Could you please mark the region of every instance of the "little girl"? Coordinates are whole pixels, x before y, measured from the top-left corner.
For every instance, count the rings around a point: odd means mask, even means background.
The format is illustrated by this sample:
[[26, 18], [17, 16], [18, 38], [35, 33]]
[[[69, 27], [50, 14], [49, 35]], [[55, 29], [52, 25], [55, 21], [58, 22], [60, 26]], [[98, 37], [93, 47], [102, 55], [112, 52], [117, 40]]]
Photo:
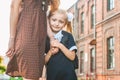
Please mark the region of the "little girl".
[[75, 42], [72, 35], [71, 34], [67, 32], [62, 30], [66, 25], [68, 21], [66, 11], [62, 10], [59, 9], [59, 10], [54, 11], [50, 12], [49, 16], [48, 16], [50, 27], [54, 36], [55, 40], [52, 40], [50, 45], [50, 41], [49, 37], [47, 37], [46, 46], [46, 53], [45, 60], [46, 64], [47, 68], [46, 66], [47, 76], [47, 80], [77, 80], [77, 79], [74, 67], [73, 61], [74, 61], [77, 49]]

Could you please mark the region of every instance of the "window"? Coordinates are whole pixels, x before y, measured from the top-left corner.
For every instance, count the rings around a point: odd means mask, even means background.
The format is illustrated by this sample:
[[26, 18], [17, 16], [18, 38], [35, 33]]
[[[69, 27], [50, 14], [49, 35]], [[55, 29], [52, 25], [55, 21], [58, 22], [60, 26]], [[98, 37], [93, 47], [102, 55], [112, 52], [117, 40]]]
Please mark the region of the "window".
[[114, 7], [114, 0], [107, 0], [107, 10], [109, 11], [113, 9]]
[[95, 49], [93, 47], [90, 52], [90, 70], [92, 73], [95, 72]]
[[82, 50], [80, 53], [80, 73], [82, 74], [84, 71], [84, 54]]
[[114, 39], [115, 38], [111, 37], [107, 39], [107, 69], [111, 69], [115, 67], [114, 54]]
[[93, 29], [95, 25], [95, 9], [94, 4], [91, 8], [91, 28]]
[[81, 33], [85, 32], [84, 31], [84, 13], [82, 11], [81, 18]]

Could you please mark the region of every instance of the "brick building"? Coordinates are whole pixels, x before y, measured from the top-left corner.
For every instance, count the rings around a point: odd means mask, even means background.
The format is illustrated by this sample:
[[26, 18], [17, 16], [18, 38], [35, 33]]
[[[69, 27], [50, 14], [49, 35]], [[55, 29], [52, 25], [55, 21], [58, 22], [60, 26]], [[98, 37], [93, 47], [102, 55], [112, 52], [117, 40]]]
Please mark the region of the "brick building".
[[76, 44], [77, 42], [78, 51], [77, 53], [79, 57], [79, 69], [77, 70], [77, 74], [80, 78], [87, 79], [89, 78], [97, 80], [119, 80], [120, 78], [120, 37], [120, 0], [78, 0], [72, 7], [68, 9], [68, 11], [73, 13], [74, 14], [73, 29], [73, 33], [75, 36]]

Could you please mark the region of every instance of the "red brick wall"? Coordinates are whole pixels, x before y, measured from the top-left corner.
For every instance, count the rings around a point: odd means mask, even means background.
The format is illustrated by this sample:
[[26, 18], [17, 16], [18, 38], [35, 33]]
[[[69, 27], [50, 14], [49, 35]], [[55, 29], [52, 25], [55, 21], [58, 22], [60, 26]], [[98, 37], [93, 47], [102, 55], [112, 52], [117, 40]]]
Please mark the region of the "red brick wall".
[[[120, 0], [113, 0], [115, 1], [115, 5], [114, 9], [108, 12], [107, 9], [107, 0], [95, 0], [96, 2], [96, 29], [95, 27], [96, 35], [95, 39], [96, 41], [96, 45], [90, 45], [90, 43], [94, 38], [94, 29], [91, 29], [91, 7], [94, 3], [94, 0], [78, 0], [77, 7], [79, 11], [79, 15], [74, 18], [79, 17], [79, 22], [77, 23], [73, 23], [78, 25], [76, 31], [77, 29], [78, 35], [77, 33], [78, 37], [76, 41], [77, 42], [78, 52], [77, 51], [79, 58], [80, 56], [80, 52], [83, 51], [84, 51], [85, 54], [87, 54], [87, 61], [84, 62], [85, 65], [84, 72], [83, 74], [80, 74], [80, 69], [77, 70], [77, 72], [78, 76], [82, 78], [86, 78], [86, 74], [91, 75], [90, 70], [90, 49], [94, 47], [96, 47], [96, 71], [91, 77], [95, 78], [95, 80], [120, 80]], [[112, 70], [108, 70], [107, 67], [107, 42], [106, 42], [108, 37], [111, 37], [109, 36], [114, 36], [115, 40], [115, 52], [114, 50], [115, 58], [115, 68]], [[84, 12], [85, 16], [85, 27], [84, 32], [82, 35], [80, 31], [81, 27], [81, 22], [80, 24], [81, 18], [81, 13]], [[74, 7], [74, 6], [70, 9], [73, 13]], [[88, 3], [86, 2], [89, 1]]]
[[[96, 39], [97, 43], [96, 46], [97, 60], [96, 64], [97, 74], [97, 80], [119, 80], [120, 76], [120, 65], [118, 61], [120, 60], [120, 40], [119, 42], [120, 38], [119, 36], [120, 32], [120, 22], [119, 24], [120, 20], [120, 16], [119, 12], [120, 8], [120, 5], [117, 4], [120, 3], [120, 1], [119, 0], [115, 0], [115, 8], [113, 10], [109, 11], [107, 11], [107, 3], [106, 1], [108, 0], [103, 0], [100, 2], [104, 4], [101, 5], [103, 5], [102, 7], [100, 6], [101, 4], [98, 4], [100, 0], [97, 0], [97, 5], [96, 12], [97, 10], [96, 15], [97, 15], [96, 17], [97, 21], [96, 30], [97, 34]], [[109, 36], [114, 36], [115, 40], [115, 52], [114, 50], [115, 58], [115, 68], [112, 70], [108, 70], [107, 67], [107, 55], [106, 57], [107, 53], [107, 38], [111, 37]], [[100, 13], [100, 8], [101, 9], [101, 13], [103, 14], [97, 14]]]

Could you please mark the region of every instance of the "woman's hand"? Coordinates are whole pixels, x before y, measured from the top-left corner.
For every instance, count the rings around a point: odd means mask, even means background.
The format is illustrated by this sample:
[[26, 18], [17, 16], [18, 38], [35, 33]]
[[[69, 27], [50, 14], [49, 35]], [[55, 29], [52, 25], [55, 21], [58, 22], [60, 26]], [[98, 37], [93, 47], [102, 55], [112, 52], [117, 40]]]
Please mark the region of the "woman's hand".
[[52, 11], [54, 11], [58, 9], [60, 4], [60, 0], [51, 0], [51, 6], [50, 4], [51, 10]]
[[44, 77], [42, 77], [38, 80], [46, 80], [46, 78]]
[[8, 47], [8, 51], [6, 52], [6, 56], [10, 58], [11, 57], [14, 55], [15, 46], [14, 43], [14, 38], [10, 38], [9, 41]]

